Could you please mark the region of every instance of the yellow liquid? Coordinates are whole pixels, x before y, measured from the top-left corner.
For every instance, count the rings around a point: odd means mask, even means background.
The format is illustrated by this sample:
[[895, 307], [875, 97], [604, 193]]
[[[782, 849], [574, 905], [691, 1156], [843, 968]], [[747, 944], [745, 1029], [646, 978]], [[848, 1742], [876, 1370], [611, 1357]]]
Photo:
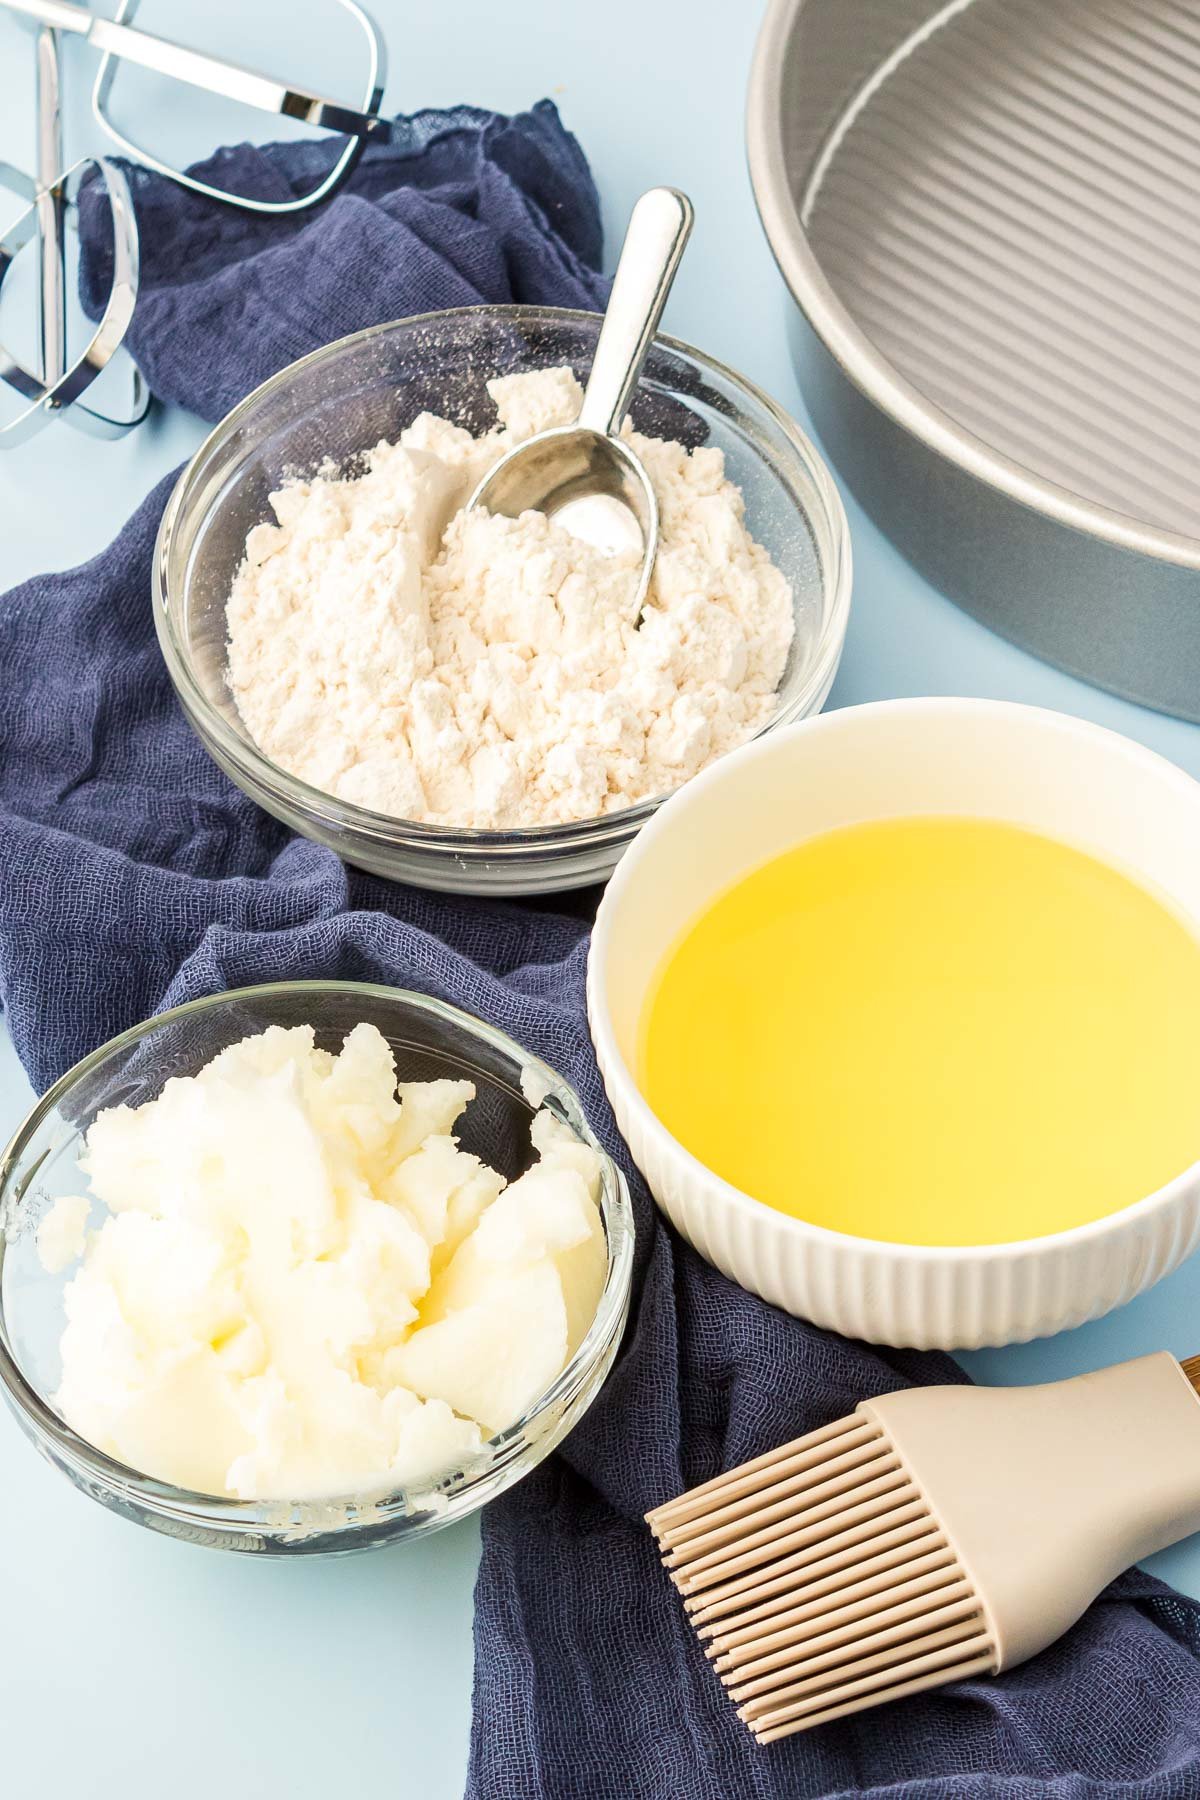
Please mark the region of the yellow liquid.
[[807, 841], [736, 883], [691, 925], [666, 957], [647, 1002], [641, 1029], [639, 1084], [654, 1111], [680, 1143], [731, 1184], [776, 1209], [836, 1230], [875, 1239], [928, 1245], [987, 1244], [1047, 1234], [1107, 1215], [1149, 1194], [1200, 1157], [1200, 943], [1164, 904], [1118, 871], [1062, 843], [996, 822], [922, 817], [862, 824]]

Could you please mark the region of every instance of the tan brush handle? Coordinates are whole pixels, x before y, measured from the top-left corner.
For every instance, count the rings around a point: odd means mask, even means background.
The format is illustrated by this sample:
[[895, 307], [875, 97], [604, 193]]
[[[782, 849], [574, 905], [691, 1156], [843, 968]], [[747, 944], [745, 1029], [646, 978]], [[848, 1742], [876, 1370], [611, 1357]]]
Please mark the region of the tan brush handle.
[[1200, 1400], [1176, 1358], [1161, 1352], [1064, 1381], [1034, 1387], [909, 1389], [863, 1403], [857, 1410], [886, 1430], [975, 1587], [998, 1649], [997, 1669], [1010, 1667], [1048, 1645], [1069, 1628], [1110, 1580], [1140, 1559], [1200, 1529]]

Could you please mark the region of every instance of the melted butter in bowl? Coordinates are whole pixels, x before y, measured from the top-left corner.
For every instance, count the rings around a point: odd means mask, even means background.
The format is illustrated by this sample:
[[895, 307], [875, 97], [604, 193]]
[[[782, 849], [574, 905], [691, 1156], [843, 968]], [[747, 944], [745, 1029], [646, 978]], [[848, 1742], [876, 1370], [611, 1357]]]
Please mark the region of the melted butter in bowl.
[[940, 697], [867, 703], [812, 718], [733, 753], [667, 802], [619, 866], [600, 906], [589, 955], [588, 1000], [593, 1039], [615, 1117], [658, 1203], [699, 1252], [748, 1289], [812, 1322], [880, 1344], [955, 1349], [1022, 1341], [1095, 1318], [1162, 1278], [1200, 1241], [1200, 1068], [1194, 1022], [1200, 997], [1200, 784], [1140, 745], [1077, 718], [1001, 702]]
[[639, 1075], [647, 1100], [674, 1136], [707, 1166], [746, 1194], [785, 1213], [859, 1237], [922, 1245], [994, 1244], [1066, 1230], [1130, 1205], [1185, 1170], [1200, 1154], [1200, 942], [1170, 908], [1120, 871], [1059, 841], [996, 821], [928, 816], [863, 823], [811, 838], [741, 879], [689, 925], [665, 959], [643, 1014]]

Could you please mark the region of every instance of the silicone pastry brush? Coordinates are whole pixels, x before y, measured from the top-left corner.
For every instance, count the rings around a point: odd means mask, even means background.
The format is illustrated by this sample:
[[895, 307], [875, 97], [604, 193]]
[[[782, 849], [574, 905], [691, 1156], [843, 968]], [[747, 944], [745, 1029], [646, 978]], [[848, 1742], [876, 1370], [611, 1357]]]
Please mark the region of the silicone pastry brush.
[[745, 1723], [762, 1743], [929, 1688], [1014, 1667], [1065, 1633], [1112, 1577], [1142, 1558], [1200, 1528], [1200, 1356], [1181, 1363], [1163, 1352], [1054, 1384], [1017, 1388], [946, 1386], [904, 1390], [864, 1402], [850, 1415], [727, 1473], [648, 1513], [647, 1518], [697, 1633]]

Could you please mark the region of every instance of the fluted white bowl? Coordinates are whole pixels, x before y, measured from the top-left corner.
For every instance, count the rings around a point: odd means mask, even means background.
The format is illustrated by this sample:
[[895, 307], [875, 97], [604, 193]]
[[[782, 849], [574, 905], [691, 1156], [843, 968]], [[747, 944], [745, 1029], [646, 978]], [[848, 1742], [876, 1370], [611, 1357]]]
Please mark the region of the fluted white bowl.
[[[652, 1112], [635, 1080], [637, 1034], [647, 992], [664, 955], [685, 925], [741, 875], [810, 836], [867, 819], [937, 814], [993, 818], [1055, 836], [1120, 867], [1166, 897], [1200, 935], [1200, 785], [1164, 759], [1113, 732], [1043, 709], [972, 699], [937, 698], [883, 702], [826, 713], [727, 756], [671, 799], [628, 850], [601, 904], [588, 961], [588, 999], [592, 1036], [616, 1119], [659, 1205], [697, 1251], [742, 1286], [799, 1316], [849, 1335], [896, 1346], [966, 1348], [1023, 1341], [1079, 1324], [1131, 1299], [1173, 1269], [1200, 1242], [1200, 1163], [1122, 1211], [1073, 1229], [1031, 1239], [977, 1247], [928, 1247], [870, 1240], [816, 1226], [763, 1205], [717, 1176], [680, 1145]], [[787, 1101], [764, 1093], [764, 1105]]]

